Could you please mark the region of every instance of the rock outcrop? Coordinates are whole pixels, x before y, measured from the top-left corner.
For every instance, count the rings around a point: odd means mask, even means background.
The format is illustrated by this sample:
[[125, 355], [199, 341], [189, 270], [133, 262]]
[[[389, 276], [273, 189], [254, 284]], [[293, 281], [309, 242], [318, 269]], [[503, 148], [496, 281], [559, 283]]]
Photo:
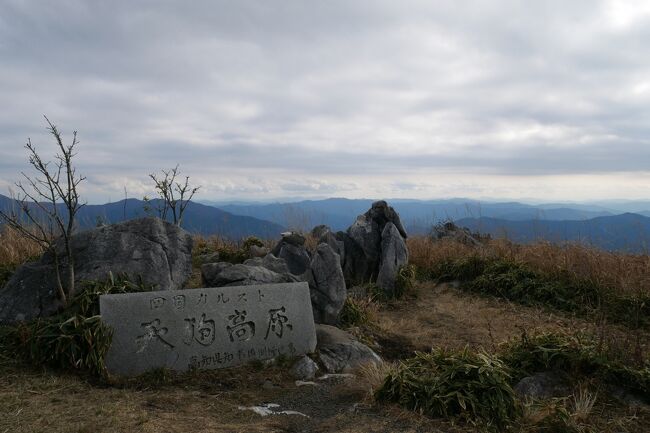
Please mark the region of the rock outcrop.
[[204, 264], [201, 268], [203, 282], [206, 287], [217, 287], [306, 281], [309, 285], [315, 322], [336, 325], [346, 297], [346, 287], [339, 255], [327, 244], [323, 243], [318, 246], [312, 258], [300, 243], [298, 236], [290, 236], [288, 242], [281, 241], [274, 251], [282, 252], [288, 249], [295, 248], [300, 250], [301, 262], [303, 253], [308, 260], [306, 267], [301, 264], [297, 271], [302, 271], [299, 275], [292, 272], [289, 262], [284, 258], [277, 257], [272, 253], [267, 254], [264, 258], [255, 258], [246, 260], [243, 264], [218, 263]]
[[408, 263], [408, 250], [404, 239], [394, 224], [389, 222], [385, 226], [382, 232], [381, 255], [378, 275], [377, 278], [377, 285], [388, 295], [394, 294], [396, 290], [396, 281], [398, 272], [400, 268]]
[[329, 227], [325, 225], [320, 225], [315, 227], [312, 231], [312, 237], [317, 240], [318, 244], [324, 243], [328, 245], [339, 255], [342, 268], [344, 266], [345, 252], [345, 243], [343, 240], [339, 240]]
[[286, 232], [282, 234], [282, 238], [280, 241], [271, 252], [274, 256], [285, 260], [291, 273], [295, 275], [300, 275], [308, 270], [310, 262], [310, 256], [305, 247], [305, 237], [298, 233], [294, 232]]
[[394, 294], [396, 276], [400, 266], [405, 265], [408, 261], [408, 252], [405, 241], [407, 234], [396, 211], [384, 201], [376, 201], [367, 212], [357, 217], [356, 221], [344, 232], [337, 233], [336, 240], [342, 242], [345, 256], [343, 263], [344, 275], [348, 286], [376, 282], [383, 291], [389, 295]]
[[298, 279], [289, 274], [280, 274], [262, 266], [249, 265], [245, 264], [234, 264], [236, 265], [218, 263], [214, 268], [217, 272], [209, 274], [206, 269], [208, 265], [202, 266], [202, 275], [204, 284], [209, 287], [244, 286], [248, 285], [265, 284], [281, 283], [298, 281]]
[[317, 345], [316, 352], [321, 363], [328, 373], [335, 373], [348, 372], [364, 364], [371, 363], [377, 364], [382, 362], [381, 358], [370, 348], [356, 340], [348, 333], [336, 327], [327, 325], [316, 325]]
[[[188, 281], [192, 271], [192, 238], [190, 234], [179, 227], [156, 218], [143, 218], [117, 224], [104, 226], [78, 233], [72, 237], [71, 242], [75, 264], [75, 279], [77, 284], [86, 281], [106, 280], [111, 272], [114, 275], [125, 274], [132, 279], [141, 277], [144, 283], [155, 285], [158, 290], [179, 289]], [[22, 320], [28, 320], [53, 314], [61, 308], [61, 303], [58, 298], [55, 280], [54, 255], [46, 252], [37, 262], [28, 263], [18, 268], [4, 288], [0, 289], [0, 323], [9, 323]], [[63, 245], [58, 245], [57, 250], [63, 252]]]
[[310, 270], [311, 274], [309, 279], [312, 305], [315, 323], [320, 323], [334, 325], [338, 324], [339, 320], [339, 315], [344, 305], [347, 294], [345, 281], [340, 263], [340, 257], [328, 244], [322, 243], [317, 247], [310, 264]]
[[490, 239], [489, 234], [484, 238], [478, 233], [473, 233], [467, 228], [458, 226], [452, 221], [437, 223], [432, 229], [431, 234], [431, 238], [434, 240], [451, 239], [455, 241], [466, 245], [473, 246], [479, 245], [482, 239]]
[[554, 397], [562, 397], [570, 394], [570, 388], [568, 384], [567, 378], [556, 372], [540, 372], [533, 375], [522, 378], [513, 388], [516, 394], [522, 398], [546, 399]]

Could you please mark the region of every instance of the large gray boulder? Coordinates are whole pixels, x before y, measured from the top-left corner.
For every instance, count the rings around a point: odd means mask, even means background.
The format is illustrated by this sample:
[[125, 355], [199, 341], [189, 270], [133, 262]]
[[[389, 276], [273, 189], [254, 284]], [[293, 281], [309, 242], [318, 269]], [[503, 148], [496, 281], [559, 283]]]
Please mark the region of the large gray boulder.
[[200, 266], [202, 281], [204, 287], [216, 287], [215, 285], [219, 274], [227, 268], [228, 268], [234, 265], [228, 262], [218, 262], [214, 263], [207, 263]]
[[344, 305], [347, 294], [345, 281], [340, 263], [340, 258], [329, 245], [322, 243], [317, 248], [310, 263], [311, 277], [309, 279], [314, 322], [333, 325], [339, 324], [339, 315]]
[[379, 271], [377, 278], [377, 285], [386, 295], [391, 296], [395, 294], [397, 274], [400, 268], [408, 263], [408, 250], [405, 242], [397, 228], [392, 222], [386, 224], [382, 233], [381, 256]]
[[208, 281], [204, 281], [207, 287], [244, 286], [249, 285], [266, 284], [281, 283], [297, 281], [297, 279], [289, 274], [279, 274], [261, 266], [257, 266], [242, 264], [236, 264], [231, 266], [227, 266], [220, 272], [214, 276]]
[[271, 252], [274, 256], [285, 260], [291, 273], [295, 275], [300, 275], [305, 273], [309, 268], [311, 258], [304, 245], [305, 241], [305, 237], [298, 233], [294, 232], [286, 232], [282, 234], [282, 238], [280, 241]]
[[[84, 281], [102, 281], [107, 279], [110, 272], [114, 275], [125, 274], [132, 279], [142, 278], [144, 283], [154, 285], [158, 290], [181, 289], [190, 277], [192, 270], [192, 236], [181, 228], [157, 218], [149, 217], [100, 227], [84, 231], [74, 235], [71, 240], [71, 244], [75, 263], [75, 279], [77, 286]], [[18, 268], [6, 285], [0, 291], [0, 323], [7, 323], [47, 316], [57, 312], [62, 306], [58, 298], [55, 280], [54, 255], [46, 252], [37, 262], [28, 263]], [[63, 245], [57, 245], [57, 249], [63, 257]]]
[[382, 362], [381, 358], [370, 348], [356, 340], [348, 333], [340, 329], [333, 326], [318, 324], [316, 326], [317, 346], [316, 350], [318, 358], [325, 369], [329, 373], [338, 373], [351, 371], [360, 366], [369, 363], [378, 364]]
[[260, 266], [270, 270], [277, 273], [284, 274], [289, 273], [289, 268], [287, 264], [286, 260], [276, 257], [270, 253], [263, 258], [257, 258], [249, 259], [244, 262], [245, 265]]

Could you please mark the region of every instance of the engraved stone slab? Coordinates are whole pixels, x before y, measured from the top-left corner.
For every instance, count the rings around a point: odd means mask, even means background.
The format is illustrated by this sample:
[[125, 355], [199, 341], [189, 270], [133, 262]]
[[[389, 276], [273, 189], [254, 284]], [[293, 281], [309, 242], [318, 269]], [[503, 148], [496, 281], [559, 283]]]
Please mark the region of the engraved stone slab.
[[103, 322], [113, 329], [113, 340], [105, 359], [108, 373], [132, 377], [154, 368], [166, 368], [177, 371], [230, 367], [254, 360], [270, 359], [280, 355], [295, 356], [314, 351], [317, 342], [308, 284], [302, 282], [277, 284], [164, 291], [106, 295], [100, 296], [100, 309]]

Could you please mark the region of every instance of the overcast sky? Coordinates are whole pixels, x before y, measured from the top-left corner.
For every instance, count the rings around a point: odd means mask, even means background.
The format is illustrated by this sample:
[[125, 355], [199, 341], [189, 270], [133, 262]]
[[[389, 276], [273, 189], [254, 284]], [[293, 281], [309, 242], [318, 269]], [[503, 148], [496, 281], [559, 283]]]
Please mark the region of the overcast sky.
[[151, 189], [146, 174], [176, 165], [202, 188], [199, 199], [265, 200], [278, 197], [423, 198], [456, 197], [558, 200], [585, 200], [605, 198], [650, 198], [650, 1], [549, 1], [274, 1], [178, 1], [0, 0], [0, 189], [3, 194], [27, 167], [24, 144], [28, 136], [45, 157], [55, 151], [42, 117], [45, 113], [70, 139], [72, 130], [79, 130], [78, 170], [88, 177], [82, 193], [92, 203], [121, 199], [125, 186], [130, 197], [140, 197]]

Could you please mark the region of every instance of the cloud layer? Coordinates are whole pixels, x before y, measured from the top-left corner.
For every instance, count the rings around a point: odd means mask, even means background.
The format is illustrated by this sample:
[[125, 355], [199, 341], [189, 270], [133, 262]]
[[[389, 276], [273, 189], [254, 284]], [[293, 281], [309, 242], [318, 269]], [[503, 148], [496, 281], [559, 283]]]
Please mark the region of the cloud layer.
[[618, 197], [647, 197], [650, 160], [650, 8], [635, 2], [556, 1], [544, 2], [496, 1], [448, 2], [412, 1], [219, 1], [93, 2], [70, 0], [52, 2], [8, 0], [0, 4], [0, 172], [0, 187], [9, 185], [26, 166], [22, 144], [29, 136], [44, 154], [53, 149], [41, 115], [46, 114], [66, 132], [80, 131], [78, 166], [89, 178], [85, 191], [92, 202], [119, 198], [125, 186], [131, 195], [142, 195], [150, 189], [147, 173], [179, 163], [183, 171], [204, 186], [201, 196], [206, 199], [255, 199], [287, 196], [412, 197], [456, 196], [567, 199]]

